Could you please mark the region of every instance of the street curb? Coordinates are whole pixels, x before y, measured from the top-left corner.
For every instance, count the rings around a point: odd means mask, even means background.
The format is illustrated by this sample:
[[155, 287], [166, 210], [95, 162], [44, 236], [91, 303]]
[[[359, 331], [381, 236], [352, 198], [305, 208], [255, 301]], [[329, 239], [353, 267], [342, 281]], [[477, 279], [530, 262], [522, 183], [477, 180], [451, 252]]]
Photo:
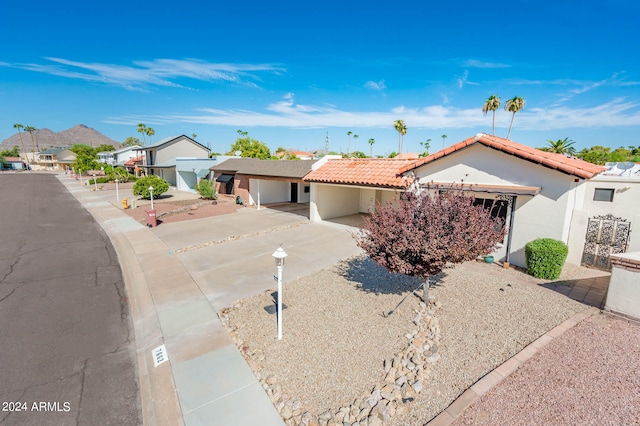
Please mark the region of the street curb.
[[[74, 181], [64, 181], [65, 175], [56, 175], [57, 179], [94, 219], [109, 238], [117, 254], [122, 273], [128, 300], [131, 321], [135, 335], [137, 374], [140, 396], [143, 425], [155, 425], [180, 426], [185, 424], [179, 402], [170, 361], [154, 367], [151, 350], [165, 343], [156, 310], [139, 260], [126, 235], [109, 219], [105, 217], [114, 212], [122, 214], [117, 208], [110, 203], [96, 207], [85, 205], [81, 197], [85, 192], [69, 191]], [[134, 219], [122, 216], [138, 224]]]
[[437, 416], [427, 423], [425, 426], [448, 426], [464, 413], [465, 410], [480, 400], [481, 397], [507, 377], [551, 342], [582, 321], [600, 312], [600, 310], [594, 307], [589, 307], [575, 314], [570, 318], [538, 338], [512, 357], [477, 381], [464, 392]]

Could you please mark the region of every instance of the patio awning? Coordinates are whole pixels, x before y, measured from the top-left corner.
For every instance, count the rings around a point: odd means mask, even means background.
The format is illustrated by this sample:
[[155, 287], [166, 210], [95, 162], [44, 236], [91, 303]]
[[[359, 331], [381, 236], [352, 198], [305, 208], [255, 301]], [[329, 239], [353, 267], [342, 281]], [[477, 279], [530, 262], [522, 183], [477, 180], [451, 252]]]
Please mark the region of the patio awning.
[[[525, 195], [534, 196], [540, 193], [541, 188], [532, 186], [508, 185], [473, 184], [462, 184], [462, 190], [465, 191], [479, 192], [492, 194], [515, 195]], [[430, 182], [428, 185], [442, 189], [459, 188], [459, 184], [446, 183]], [[420, 186], [426, 187], [427, 183]]]
[[216, 180], [217, 182], [226, 183], [230, 182], [234, 177], [234, 175], [226, 174], [221, 174]]
[[202, 169], [197, 173], [197, 177], [199, 178], [203, 178], [207, 176], [209, 174], [210, 170], [208, 169]]

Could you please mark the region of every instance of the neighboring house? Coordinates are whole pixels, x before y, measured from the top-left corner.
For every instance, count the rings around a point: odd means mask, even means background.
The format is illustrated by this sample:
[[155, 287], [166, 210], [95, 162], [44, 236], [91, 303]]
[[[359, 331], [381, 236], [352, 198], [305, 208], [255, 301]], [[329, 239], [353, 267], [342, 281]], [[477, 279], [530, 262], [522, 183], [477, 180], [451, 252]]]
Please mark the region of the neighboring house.
[[316, 159], [313, 153], [311, 153], [303, 151], [292, 150], [288, 150], [286, 151], [282, 151], [276, 152], [275, 156], [279, 158], [286, 157], [290, 157], [294, 156], [301, 160], [312, 160]]
[[366, 159], [356, 160], [329, 160], [305, 177], [305, 181], [312, 182], [310, 219], [316, 221], [367, 211], [377, 202], [394, 199], [390, 191], [401, 189], [406, 181], [416, 179], [422, 186], [437, 185], [445, 189], [452, 184], [460, 185], [496, 215], [504, 219], [508, 230], [504, 240], [493, 254], [500, 261], [526, 267], [524, 251], [526, 243], [540, 237], [554, 238], [570, 244], [570, 253], [581, 252], [584, 244], [569, 240], [574, 210], [580, 205], [587, 187], [586, 182], [603, 171], [604, 167], [562, 155], [544, 152], [503, 138], [483, 134], [479, 134], [426, 157], [415, 160]]
[[219, 157], [207, 158], [176, 158], [176, 186], [178, 190], [195, 192], [195, 187], [199, 180], [207, 178], [211, 173], [210, 168], [215, 165], [234, 157], [228, 156], [217, 156]]
[[17, 157], [13, 157], [7, 156], [8, 157], [4, 157], [4, 160], [7, 165], [7, 168], [11, 170], [22, 170], [26, 168], [26, 167], [21, 158]]
[[120, 166], [124, 166], [127, 161], [137, 158], [139, 153], [138, 152], [139, 146], [128, 146], [117, 150], [112, 151], [114, 158], [114, 165]]
[[167, 181], [170, 185], [175, 186], [177, 182], [176, 169], [176, 158], [180, 157], [197, 158], [201, 158], [208, 159], [210, 150], [208, 148], [185, 135], [166, 138], [146, 147], [136, 147], [133, 151], [143, 155], [143, 162], [142, 167], [148, 175], [158, 175]]
[[287, 202], [294, 203], [306, 203], [310, 201], [310, 186], [301, 179], [310, 172], [315, 160], [263, 160], [252, 158], [232, 158], [210, 168], [214, 173], [214, 178], [216, 182], [216, 189], [219, 194], [229, 194], [239, 196], [251, 205]]
[[35, 170], [66, 170], [70, 168], [72, 163], [76, 160], [76, 154], [71, 151], [67, 148], [51, 148], [38, 152], [35, 157], [35, 161], [31, 163], [31, 167]]
[[140, 170], [142, 169], [142, 165], [144, 161], [144, 156], [140, 155], [140, 156], [132, 158], [128, 160], [126, 160], [122, 166], [130, 173], [134, 174], [137, 177], [141, 176], [140, 175]]
[[101, 152], [97, 152], [97, 161], [102, 164], [110, 165], [112, 166], [116, 164], [114, 153], [114, 151], [105, 151]]

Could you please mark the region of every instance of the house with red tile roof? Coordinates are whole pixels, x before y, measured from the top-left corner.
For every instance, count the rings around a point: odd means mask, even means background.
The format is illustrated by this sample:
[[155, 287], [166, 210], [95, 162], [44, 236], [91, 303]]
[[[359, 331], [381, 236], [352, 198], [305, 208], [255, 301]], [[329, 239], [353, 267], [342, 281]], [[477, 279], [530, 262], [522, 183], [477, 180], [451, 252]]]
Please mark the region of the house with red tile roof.
[[586, 183], [605, 170], [603, 166], [594, 165], [579, 159], [542, 151], [499, 137], [483, 134], [479, 134], [426, 157], [417, 159], [351, 159], [320, 161], [305, 178], [311, 185], [310, 219], [316, 221], [369, 212], [377, 203], [393, 201], [397, 191], [402, 190], [407, 182], [414, 181], [425, 187], [437, 187], [445, 190], [453, 185], [460, 186], [507, 223], [508, 234], [493, 254], [497, 261], [526, 267], [524, 248], [528, 242], [541, 237], [554, 238], [570, 245], [570, 262], [579, 264], [583, 256], [586, 227], [590, 211], [581, 211], [588, 196]]

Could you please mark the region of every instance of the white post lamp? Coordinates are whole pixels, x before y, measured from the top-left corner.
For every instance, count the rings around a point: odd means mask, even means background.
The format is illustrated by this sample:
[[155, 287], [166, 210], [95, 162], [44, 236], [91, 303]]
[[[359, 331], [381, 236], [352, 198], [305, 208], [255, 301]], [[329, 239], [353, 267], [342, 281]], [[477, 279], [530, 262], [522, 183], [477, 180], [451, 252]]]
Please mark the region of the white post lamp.
[[155, 209], [154, 208], [153, 201], [153, 188], [151, 185], [149, 188], [151, 204], [151, 210]]
[[282, 273], [286, 257], [288, 256], [286, 252], [280, 247], [271, 255], [274, 257], [277, 270], [278, 293], [277, 306], [277, 316], [278, 336], [278, 340], [282, 340]]

